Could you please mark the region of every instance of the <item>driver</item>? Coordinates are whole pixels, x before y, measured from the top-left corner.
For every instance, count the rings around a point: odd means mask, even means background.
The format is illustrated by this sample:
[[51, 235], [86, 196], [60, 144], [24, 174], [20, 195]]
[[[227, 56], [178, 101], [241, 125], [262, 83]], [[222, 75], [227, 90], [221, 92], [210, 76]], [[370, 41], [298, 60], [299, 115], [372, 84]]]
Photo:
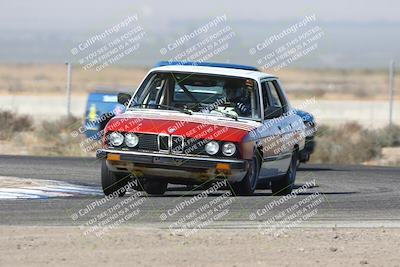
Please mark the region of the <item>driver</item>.
[[229, 80], [225, 83], [224, 88], [227, 99], [227, 101], [231, 103], [233, 106], [235, 111], [238, 115], [239, 116], [243, 117], [247, 117], [251, 116], [251, 103], [249, 93], [245, 85], [242, 81], [234, 80]]

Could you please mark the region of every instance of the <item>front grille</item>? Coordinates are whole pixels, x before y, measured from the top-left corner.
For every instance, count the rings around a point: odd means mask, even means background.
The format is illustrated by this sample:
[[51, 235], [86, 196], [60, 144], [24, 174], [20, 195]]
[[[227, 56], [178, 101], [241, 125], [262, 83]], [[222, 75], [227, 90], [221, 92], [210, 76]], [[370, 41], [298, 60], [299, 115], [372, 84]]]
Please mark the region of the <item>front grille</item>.
[[[123, 144], [119, 147], [125, 150], [134, 150], [153, 151], [170, 152], [174, 154], [199, 155], [204, 155], [209, 156], [205, 150], [205, 145], [212, 140], [189, 138], [185, 138], [181, 136], [163, 134], [159, 135], [153, 134], [147, 134], [135, 133], [139, 136], [139, 141], [138, 145], [134, 148], [130, 148]], [[227, 157], [222, 153], [221, 148], [224, 142], [218, 141], [220, 145], [220, 151], [214, 157], [233, 158], [237, 158], [239, 155], [239, 148], [237, 143], [236, 145], [236, 152], [232, 157]]]
[[137, 148], [143, 150], [153, 151], [157, 151], [158, 150], [157, 141], [157, 135], [151, 134], [138, 134], [139, 140], [139, 142]]
[[183, 153], [184, 147], [184, 138], [182, 136], [178, 136], [172, 135], [171, 138], [171, 149], [172, 153]]
[[161, 151], [169, 151], [169, 140], [170, 136], [168, 135], [159, 135], [158, 138], [158, 149]]

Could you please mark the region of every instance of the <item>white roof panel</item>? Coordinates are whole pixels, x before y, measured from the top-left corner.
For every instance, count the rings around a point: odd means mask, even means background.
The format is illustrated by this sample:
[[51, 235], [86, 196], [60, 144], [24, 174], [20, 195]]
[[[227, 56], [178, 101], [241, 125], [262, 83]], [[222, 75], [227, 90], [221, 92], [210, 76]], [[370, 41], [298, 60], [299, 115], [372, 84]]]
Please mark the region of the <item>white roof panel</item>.
[[246, 78], [259, 79], [272, 77], [276, 77], [276, 76], [258, 71], [252, 71], [240, 69], [226, 68], [215, 67], [201, 66], [177, 65], [170, 65], [168, 66], [157, 67], [150, 70], [150, 72], [156, 71], [175, 72], [184, 72], [208, 74], [212, 74], [228, 76], [244, 77]]

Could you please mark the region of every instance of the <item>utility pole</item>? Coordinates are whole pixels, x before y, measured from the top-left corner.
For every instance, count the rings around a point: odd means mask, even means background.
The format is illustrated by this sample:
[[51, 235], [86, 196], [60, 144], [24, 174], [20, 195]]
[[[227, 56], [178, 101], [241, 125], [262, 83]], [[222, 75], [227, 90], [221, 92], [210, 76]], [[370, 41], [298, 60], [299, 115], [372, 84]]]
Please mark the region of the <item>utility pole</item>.
[[67, 82], [66, 86], [67, 102], [67, 116], [70, 117], [71, 115], [71, 64], [70, 62], [66, 62], [67, 70]]
[[389, 72], [389, 126], [392, 126], [393, 122], [393, 110], [394, 92], [394, 87], [395, 69], [395, 61], [393, 60], [390, 61]]

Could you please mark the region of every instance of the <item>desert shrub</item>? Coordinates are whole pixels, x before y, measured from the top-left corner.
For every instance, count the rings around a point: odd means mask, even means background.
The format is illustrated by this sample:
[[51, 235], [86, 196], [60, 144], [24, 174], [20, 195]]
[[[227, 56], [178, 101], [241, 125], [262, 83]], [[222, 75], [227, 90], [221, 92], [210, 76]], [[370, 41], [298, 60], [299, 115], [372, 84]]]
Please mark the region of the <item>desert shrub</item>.
[[324, 163], [355, 164], [364, 162], [377, 157], [380, 155], [382, 146], [377, 141], [375, 131], [370, 131], [362, 128], [362, 126], [356, 123], [347, 123], [337, 127], [332, 127], [324, 125], [319, 126], [318, 131], [316, 136], [317, 146], [315, 151], [311, 158], [313, 162]]
[[400, 126], [396, 125], [391, 125], [393, 126], [387, 126], [384, 128], [375, 131], [374, 134], [376, 141], [381, 147], [389, 147], [400, 146]]
[[44, 145], [36, 148], [38, 151], [41, 150], [40, 154], [49, 155], [80, 155], [79, 143], [81, 140], [79, 136], [78, 137], [72, 134], [72, 132], [77, 130], [80, 126], [82, 122], [82, 120], [76, 117], [71, 116], [69, 117], [63, 117], [54, 121], [45, 121], [41, 123], [36, 132], [37, 139]]
[[36, 81], [44, 81], [49, 80], [49, 77], [47, 75], [43, 74], [38, 74], [36, 75], [32, 78]]
[[33, 122], [30, 116], [26, 115], [19, 115], [8, 110], [3, 110], [5, 111], [0, 111], [0, 140], [8, 140], [12, 138], [16, 133], [22, 132], [29, 131], [33, 130]]
[[356, 88], [358, 89], [354, 89], [353, 94], [358, 98], [364, 98], [371, 97], [371, 92], [369, 92], [363, 88]]
[[54, 121], [43, 121], [40, 126], [38, 130], [39, 137], [45, 140], [58, 140], [62, 134], [68, 133], [68, 134], [75, 130], [81, 124], [81, 120], [76, 117], [72, 116], [64, 116], [66, 117], [61, 117], [61, 118]]

